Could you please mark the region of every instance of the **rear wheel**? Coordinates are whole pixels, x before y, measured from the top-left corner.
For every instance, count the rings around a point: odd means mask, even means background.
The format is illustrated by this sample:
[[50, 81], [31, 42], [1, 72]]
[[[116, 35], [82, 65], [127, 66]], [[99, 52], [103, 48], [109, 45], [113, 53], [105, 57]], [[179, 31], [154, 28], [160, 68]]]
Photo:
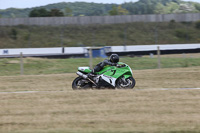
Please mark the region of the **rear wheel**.
[[116, 82], [116, 87], [119, 89], [133, 89], [136, 83], [135, 79], [132, 77], [130, 77], [126, 79], [123, 77], [119, 78]]
[[83, 77], [78, 77], [75, 79], [74, 80], [72, 84], [72, 89], [74, 90], [87, 89], [92, 87], [92, 83], [87, 80], [82, 78]]

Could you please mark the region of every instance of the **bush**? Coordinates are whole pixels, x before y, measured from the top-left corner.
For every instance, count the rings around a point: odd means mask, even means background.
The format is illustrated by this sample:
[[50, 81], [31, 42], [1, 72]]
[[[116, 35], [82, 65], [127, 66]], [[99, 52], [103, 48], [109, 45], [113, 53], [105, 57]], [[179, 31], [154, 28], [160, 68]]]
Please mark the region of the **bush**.
[[175, 20], [170, 20], [169, 24], [169, 28], [175, 28], [176, 22]]
[[183, 39], [188, 38], [186, 39], [191, 39], [191, 35], [190, 35], [189, 31], [188, 31], [184, 29], [178, 29], [176, 30], [175, 31], [175, 35], [179, 38]]
[[195, 23], [195, 27], [196, 29], [200, 29], [200, 20]]
[[16, 29], [12, 28], [10, 32], [10, 38], [14, 39], [12, 40], [17, 40], [17, 34], [18, 34]]

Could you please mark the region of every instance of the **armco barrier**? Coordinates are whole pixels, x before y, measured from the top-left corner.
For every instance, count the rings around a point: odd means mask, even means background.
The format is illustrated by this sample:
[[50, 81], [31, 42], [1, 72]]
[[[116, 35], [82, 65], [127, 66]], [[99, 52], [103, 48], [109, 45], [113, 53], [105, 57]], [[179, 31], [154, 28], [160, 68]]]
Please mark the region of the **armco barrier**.
[[[161, 54], [169, 54], [188, 53], [200, 53], [200, 44], [168, 44], [164, 45], [145, 45], [129, 46], [116, 46], [104, 47], [104, 48], [106, 55], [109, 55], [113, 53], [116, 53], [120, 55], [147, 55], [152, 54], [150, 53], [156, 54], [157, 50], [157, 47], [159, 46], [161, 51]], [[4, 58], [19, 57], [21, 52], [22, 52], [25, 57], [40, 57], [55, 58], [59, 58], [78, 57], [86, 57], [87, 53], [88, 55], [88, 50], [86, 50], [90, 47], [64, 47], [64, 51], [62, 47], [57, 47], [55, 48], [32, 48], [4, 49], [0, 49], [0, 58]]]

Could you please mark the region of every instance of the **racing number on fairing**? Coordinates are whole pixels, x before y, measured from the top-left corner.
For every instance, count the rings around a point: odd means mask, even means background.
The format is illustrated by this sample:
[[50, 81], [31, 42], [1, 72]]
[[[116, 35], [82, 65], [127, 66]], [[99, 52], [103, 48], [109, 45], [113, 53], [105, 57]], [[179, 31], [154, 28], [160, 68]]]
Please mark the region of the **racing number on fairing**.
[[[115, 75], [116, 71], [117, 70], [113, 70], [113, 74], [111, 76]], [[111, 70], [111, 72], [112, 72], [112, 71]]]

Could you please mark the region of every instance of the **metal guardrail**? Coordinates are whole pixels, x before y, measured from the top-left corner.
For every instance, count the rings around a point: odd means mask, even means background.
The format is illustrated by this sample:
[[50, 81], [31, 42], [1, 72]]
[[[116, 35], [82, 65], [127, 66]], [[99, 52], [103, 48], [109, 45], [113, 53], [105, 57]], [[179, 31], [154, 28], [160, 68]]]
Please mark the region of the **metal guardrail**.
[[[125, 46], [116, 46], [104, 47], [104, 51], [106, 55], [109, 55], [113, 53], [117, 53], [120, 55], [132, 55], [130, 56], [139, 55], [148, 55], [151, 53], [156, 54], [157, 52], [157, 47], [159, 46], [160, 50], [161, 50], [161, 54], [168, 54], [187, 53], [196, 53], [200, 52], [200, 44], [169, 44], [165, 45], [142, 45], [130, 46], [126, 46], [125, 50], [124, 49]], [[40, 57], [55, 58], [59, 58], [78, 57], [88, 57], [88, 48], [90, 49], [89, 47], [57, 47], [55, 48], [32, 48], [4, 49], [0, 49], [0, 58], [9, 58], [20, 57], [20, 53], [22, 52], [24, 57]], [[63, 52], [62, 48], [64, 48], [64, 54]], [[99, 57], [101, 57], [100, 54]]]

